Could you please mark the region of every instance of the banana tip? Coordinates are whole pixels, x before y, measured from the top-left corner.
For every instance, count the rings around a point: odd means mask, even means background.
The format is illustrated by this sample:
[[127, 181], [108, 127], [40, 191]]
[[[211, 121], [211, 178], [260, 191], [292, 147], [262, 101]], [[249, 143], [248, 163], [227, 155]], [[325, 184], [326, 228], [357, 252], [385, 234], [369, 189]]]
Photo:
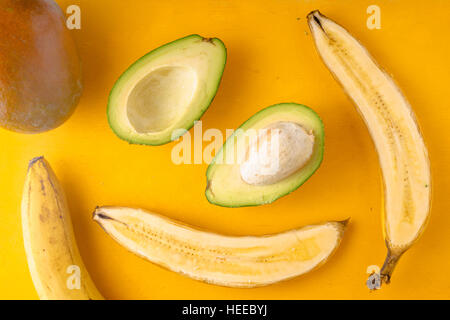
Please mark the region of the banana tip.
[[351, 219], [350, 217], [342, 221], [339, 222], [345, 227], [347, 227], [348, 224]]
[[102, 207], [97, 206], [92, 215], [93, 220], [98, 222], [104, 220], [113, 220], [115, 219], [109, 216], [103, 211], [102, 212]]
[[30, 160], [29, 163], [29, 167], [30, 167], [37, 162], [44, 159], [44, 156], [38, 156], [40, 157], [36, 157]]
[[100, 207], [98, 206], [96, 206], [96, 207], [92, 214], [92, 218], [93, 220], [97, 220], [97, 212]]
[[316, 19], [321, 16], [322, 16], [322, 15], [319, 10], [315, 10], [311, 11], [310, 13], [308, 13], [307, 17], [308, 19], [312, 19], [316, 18]]

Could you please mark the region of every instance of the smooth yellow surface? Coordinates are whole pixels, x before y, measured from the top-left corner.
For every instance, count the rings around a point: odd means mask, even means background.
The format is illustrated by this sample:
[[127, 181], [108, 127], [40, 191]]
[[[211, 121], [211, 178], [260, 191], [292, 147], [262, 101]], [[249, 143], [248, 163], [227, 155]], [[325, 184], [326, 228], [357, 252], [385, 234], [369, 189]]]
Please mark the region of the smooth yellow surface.
[[[450, 196], [450, 161], [449, 60], [450, 52], [448, 16], [450, 1], [377, 0], [381, 10], [381, 30], [368, 30], [366, 9], [374, 1], [250, 0], [183, 0], [147, 1], [66, 0], [58, 1], [64, 9], [71, 4], [80, 4], [82, 12], [82, 30], [73, 30], [84, 64], [85, 91], [78, 109], [67, 123], [50, 133], [31, 136], [0, 130], [0, 299], [37, 299], [28, 271], [23, 245], [20, 218], [20, 201], [28, 160], [37, 155], [45, 155], [66, 189], [76, 236], [86, 266], [103, 295], [110, 299], [302, 299], [355, 298], [359, 299], [450, 298]], [[119, 75], [135, 60], [150, 50], [170, 41], [192, 33], [221, 38], [228, 48], [228, 62], [218, 95], [203, 118], [203, 128], [235, 128], [257, 111], [271, 104], [291, 101], [306, 104], [318, 112], [325, 124], [326, 145], [324, 162], [316, 174], [297, 191], [267, 206], [250, 208], [228, 209], [210, 205], [204, 196], [206, 164], [176, 166], [169, 160], [174, 143], [159, 147], [132, 146], [117, 138], [109, 128], [106, 119], [106, 107], [109, 90]], [[431, 220], [422, 238], [402, 259], [393, 276], [392, 283], [379, 291], [370, 293], [365, 286], [367, 266], [382, 263], [386, 253], [381, 230], [381, 178], [377, 156], [366, 127], [353, 106], [317, 56], [306, 22], [306, 14], [316, 8], [350, 30], [395, 78], [409, 99], [419, 120], [429, 151], [432, 165], [434, 189]], [[237, 235], [273, 233], [326, 220], [352, 218], [342, 244], [334, 257], [318, 270], [293, 280], [258, 289], [230, 289], [201, 283], [160, 268], [128, 252], [116, 243], [93, 221], [91, 215], [96, 205], [118, 205], [142, 207], [213, 231]]]

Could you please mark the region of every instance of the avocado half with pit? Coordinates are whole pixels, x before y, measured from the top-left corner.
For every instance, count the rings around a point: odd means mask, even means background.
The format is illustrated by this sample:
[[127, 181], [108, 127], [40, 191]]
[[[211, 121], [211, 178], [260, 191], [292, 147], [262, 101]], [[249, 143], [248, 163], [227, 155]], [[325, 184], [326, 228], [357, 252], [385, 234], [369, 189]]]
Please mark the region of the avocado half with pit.
[[199, 119], [207, 109], [212, 101], [219, 87], [226, 61], [226, 48], [222, 41], [216, 38], [204, 38], [198, 35], [190, 35], [162, 46], [145, 55], [128, 68], [116, 82], [110, 94], [107, 113], [110, 126], [117, 136], [133, 144], [162, 145], [176, 139], [192, 127], [195, 121]]
[[279, 198], [292, 192], [302, 185], [319, 167], [323, 159], [324, 145], [324, 128], [320, 117], [311, 109], [303, 105], [292, 103], [283, 103], [266, 108], [254, 115], [230, 136], [209, 166], [206, 174], [207, 178], [206, 197], [210, 203], [227, 207], [254, 206], [271, 203]]

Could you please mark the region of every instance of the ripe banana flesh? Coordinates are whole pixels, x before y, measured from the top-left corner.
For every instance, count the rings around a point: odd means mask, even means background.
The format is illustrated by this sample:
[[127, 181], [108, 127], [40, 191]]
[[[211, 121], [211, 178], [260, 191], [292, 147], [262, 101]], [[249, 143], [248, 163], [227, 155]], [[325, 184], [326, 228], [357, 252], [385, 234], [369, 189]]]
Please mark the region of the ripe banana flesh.
[[59, 300], [76, 300], [103, 299], [91, 279], [80, 256], [75, 240], [69, 212], [64, 193], [55, 175], [47, 161], [41, 157], [34, 159], [30, 162], [25, 184], [22, 202], [22, 219], [24, 243], [29, 268], [33, 282], [40, 299]]
[[207, 283], [225, 286], [247, 288], [267, 285], [306, 273], [324, 263], [337, 248], [340, 243], [346, 226], [346, 222], [331, 222], [290, 231], [274, 235], [259, 237], [237, 237], [225, 236], [197, 230], [156, 214], [137, 209], [121, 207], [100, 207], [95, 210], [93, 217], [108, 234], [120, 244], [132, 252], [150, 261], [173, 271]]
[[308, 21], [317, 49], [325, 64], [353, 101], [365, 121], [377, 149], [384, 180], [384, 211], [383, 216], [384, 226], [383, 230], [388, 250], [388, 254], [380, 274], [382, 282], [389, 283], [393, 271], [401, 255], [412, 246], [422, 233], [429, 218], [431, 191], [431, 176], [427, 150], [410, 105], [390, 76], [380, 68], [364, 47], [343, 28], [317, 11], [313, 11], [308, 16]]

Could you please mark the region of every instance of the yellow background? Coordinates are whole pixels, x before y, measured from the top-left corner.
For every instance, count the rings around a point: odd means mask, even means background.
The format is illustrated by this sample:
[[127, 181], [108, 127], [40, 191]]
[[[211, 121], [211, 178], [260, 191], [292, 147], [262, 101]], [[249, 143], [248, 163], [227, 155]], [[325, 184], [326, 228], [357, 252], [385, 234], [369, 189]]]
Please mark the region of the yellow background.
[[[37, 299], [27, 266], [23, 247], [19, 205], [28, 159], [44, 154], [58, 175], [67, 193], [79, 247], [88, 269], [101, 292], [109, 299], [270, 299], [362, 298], [375, 299], [420, 298], [450, 298], [450, 236], [449, 167], [450, 83], [449, 0], [314, 1], [310, 0], [273, 1], [251, 0], [174, 0], [154, 1], [60, 0], [63, 10], [70, 4], [80, 4], [82, 12], [82, 29], [73, 31], [83, 62], [85, 89], [81, 103], [69, 121], [54, 131], [38, 135], [22, 135], [0, 129], [0, 299]], [[216, 98], [203, 118], [203, 128], [235, 128], [261, 108], [280, 102], [296, 102], [305, 104], [316, 110], [324, 121], [326, 132], [326, 149], [324, 161], [318, 172], [300, 189], [270, 205], [261, 207], [229, 209], [210, 205], [204, 197], [206, 165], [173, 165], [169, 158], [174, 143], [159, 147], [133, 146], [117, 138], [108, 127], [105, 112], [109, 90], [120, 74], [136, 59], [160, 45], [192, 33], [221, 38], [228, 48], [228, 63]], [[318, 58], [304, 17], [313, 9], [318, 9], [350, 30], [397, 80], [409, 99], [417, 115], [429, 148], [433, 173], [433, 205], [430, 223], [421, 239], [402, 259], [394, 274], [392, 284], [370, 294], [365, 286], [367, 265], [382, 264], [386, 253], [381, 230], [380, 206], [382, 197], [380, 172], [376, 153], [366, 128], [352, 104]], [[146, 208], [212, 231], [238, 235], [272, 233], [322, 221], [352, 218], [341, 247], [328, 263], [314, 272], [286, 282], [258, 289], [230, 289], [201, 283], [160, 268], [128, 252], [113, 241], [90, 217], [96, 205], [122, 205]], [[368, 30], [366, 9], [372, 3], [381, 7], [381, 30]]]

